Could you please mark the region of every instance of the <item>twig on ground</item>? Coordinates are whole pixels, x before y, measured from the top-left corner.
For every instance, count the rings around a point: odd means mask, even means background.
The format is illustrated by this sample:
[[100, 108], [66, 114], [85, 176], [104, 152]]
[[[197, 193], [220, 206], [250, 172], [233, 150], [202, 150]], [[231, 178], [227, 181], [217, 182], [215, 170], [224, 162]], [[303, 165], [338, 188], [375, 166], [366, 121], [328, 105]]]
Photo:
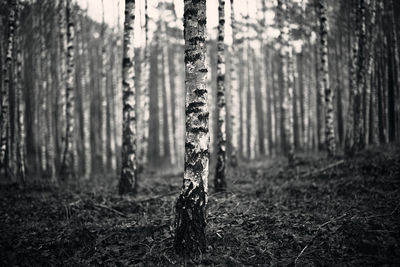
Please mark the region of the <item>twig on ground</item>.
[[391, 213], [392, 216], [395, 212], [396, 212], [400, 205], [400, 202]]
[[340, 160], [340, 161], [333, 163], [323, 168], [313, 171], [307, 173], [299, 176], [299, 178], [303, 178], [316, 175], [317, 174], [322, 173], [328, 170], [341, 165], [345, 162], [344, 160]]
[[96, 240], [95, 247], [99, 245], [104, 241], [117, 234], [119, 232], [112, 232], [112, 233], [102, 238], [97, 241]]
[[106, 209], [115, 213], [123, 217], [128, 217], [125, 214], [117, 210], [102, 204], [93, 203], [93, 204], [95, 207], [99, 207], [105, 209]]

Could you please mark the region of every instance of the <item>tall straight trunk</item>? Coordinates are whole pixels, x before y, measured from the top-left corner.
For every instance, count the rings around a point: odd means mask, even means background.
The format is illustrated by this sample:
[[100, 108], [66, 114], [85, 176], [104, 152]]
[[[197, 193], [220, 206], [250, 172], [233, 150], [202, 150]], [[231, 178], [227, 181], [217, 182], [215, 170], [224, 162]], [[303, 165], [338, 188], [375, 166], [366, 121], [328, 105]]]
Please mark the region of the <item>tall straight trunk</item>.
[[41, 105], [40, 113], [41, 115], [39, 119], [40, 126], [40, 142], [41, 164], [41, 172], [42, 176], [48, 176], [48, 161], [47, 152], [48, 144], [47, 142], [48, 130], [46, 126], [47, 102], [48, 92], [48, 73], [51, 70], [47, 68], [47, 52], [48, 50], [45, 43], [46, 27], [44, 20], [44, 15], [42, 10], [39, 19], [40, 31], [39, 36], [40, 46], [40, 65], [39, 69], [40, 73], [39, 77], [40, 83], [40, 93], [39, 91], [40, 99], [40, 107]]
[[215, 177], [214, 181], [215, 189], [218, 192], [226, 190], [226, 167], [225, 169], [226, 163], [226, 110], [225, 87], [225, 45], [224, 41], [225, 33], [225, 0], [219, 0], [218, 12], [219, 16], [218, 34], [217, 55], [217, 115], [218, 119], [217, 128], [217, 160]]
[[388, 7], [387, 9], [389, 14], [388, 14], [391, 32], [390, 33], [391, 45], [389, 48], [392, 55], [391, 60], [392, 64], [393, 81], [393, 85], [389, 91], [389, 140], [392, 142], [400, 140], [400, 106], [399, 102], [400, 92], [400, 63], [398, 47], [397, 27], [395, 19], [395, 8], [393, 0], [389, 0]]
[[261, 147], [264, 149], [263, 151], [265, 155], [269, 155], [269, 136], [268, 131], [269, 133], [269, 126], [268, 128], [269, 122], [268, 104], [267, 83], [268, 83], [266, 75], [266, 64], [268, 64], [267, 59], [265, 59], [269, 56], [263, 53], [267, 50], [262, 42], [261, 45], [260, 53], [258, 53], [257, 56], [260, 60], [257, 66], [260, 68], [260, 90], [261, 104], [262, 122], [263, 122], [260, 130], [262, 131], [262, 143]]
[[[322, 83], [323, 79], [323, 73], [321, 73], [321, 67], [322, 58], [321, 51], [318, 51], [318, 46], [315, 46], [315, 54], [316, 62], [315, 66], [316, 66], [315, 72], [316, 70], [317, 88], [317, 96], [316, 100], [317, 110], [317, 128], [318, 150], [324, 150], [326, 144], [325, 139], [325, 119], [324, 121], [325, 115], [325, 91]], [[319, 0], [316, 0], [316, 7], [315, 11], [316, 17], [316, 21], [318, 28], [322, 28], [320, 17], [320, 11], [319, 6], [320, 8]], [[318, 59], [320, 59], [319, 61], [318, 63]], [[321, 40], [318, 41], [321, 42]]]
[[[243, 85], [241, 89], [241, 110], [242, 108], [241, 117], [241, 130], [242, 134], [241, 138], [242, 156], [246, 158], [249, 156], [248, 143], [249, 130], [248, 123], [248, 75], [242, 75]], [[247, 47], [243, 46], [242, 50], [243, 54], [243, 63], [242, 67], [245, 71], [243, 71], [244, 74], [247, 68], [248, 58]]]
[[364, 85], [365, 91], [365, 101], [364, 103], [365, 107], [364, 118], [364, 127], [365, 131], [364, 138], [364, 143], [368, 145], [370, 137], [369, 138], [370, 130], [370, 113], [371, 107], [370, 103], [373, 96], [371, 90], [372, 74], [374, 66], [374, 52], [375, 42], [377, 37], [376, 30], [376, 0], [370, 0], [370, 8], [371, 24], [369, 32], [368, 47], [368, 55], [366, 66], [367, 71]]
[[280, 54], [281, 59], [282, 85], [281, 91], [282, 93], [282, 102], [281, 106], [282, 114], [281, 113], [282, 118], [284, 133], [284, 141], [285, 151], [288, 157], [289, 165], [292, 165], [294, 162], [294, 144], [293, 121], [293, 71], [290, 69], [293, 68], [293, 48], [289, 44], [289, 25], [286, 19], [286, 5], [281, 1], [283, 0], [278, 0], [278, 12], [280, 33], [279, 40], [281, 45]]
[[184, 78], [183, 63], [184, 63], [182, 55], [182, 51], [181, 46], [177, 45], [174, 57], [175, 80], [174, 85], [175, 83], [175, 107], [174, 111], [176, 122], [175, 136], [176, 140], [177, 148], [177, 163], [179, 168], [183, 168], [184, 158], [184, 149], [185, 141], [184, 143], [185, 131], [185, 116], [184, 118], [185, 111], [185, 107]]
[[[48, 48], [46, 54], [46, 59], [47, 79], [47, 90], [45, 98], [47, 102], [46, 107], [47, 105], [46, 112], [44, 118], [45, 118], [44, 127], [47, 128], [46, 142], [47, 144], [47, 172], [51, 183], [55, 184], [57, 183], [56, 172], [56, 165], [55, 167], [56, 159], [56, 155], [54, 139], [53, 114], [53, 110], [54, 88], [56, 83], [52, 80], [56, 80], [53, 74], [54, 67], [52, 64], [51, 58], [53, 57], [53, 47], [55, 47], [54, 35], [52, 31], [46, 30], [50, 27], [48, 23], [44, 32], [48, 34], [51, 38], [48, 42]], [[56, 25], [57, 21], [55, 15], [51, 19], [51, 25]], [[55, 9], [55, 5], [52, 3], [50, 6], [51, 9]]]
[[[356, 117], [355, 110], [355, 98], [357, 94], [357, 67], [358, 57], [359, 43], [358, 45], [359, 35], [357, 27], [353, 28], [355, 33], [353, 38], [351, 35], [349, 38], [350, 59], [349, 66], [349, 99], [347, 117], [346, 123], [345, 144], [345, 153], [350, 155], [354, 152], [355, 138], [355, 121]], [[357, 17], [357, 13], [353, 7], [350, 14], [351, 20], [353, 23], [358, 21]]]
[[[112, 173], [116, 173], [117, 166], [116, 145], [117, 144], [116, 139], [116, 107], [115, 99], [116, 97], [116, 90], [114, 86], [117, 80], [117, 75], [115, 75], [114, 69], [116, 64], [115, 63], [116, 53], [111, 52], [110, 63], [108, 68], [109, 78], [110, 79], [107, 98], [109, 102], [108, 105], [109, 134], [109, 153], [110, 151], [109, 160], [109, 164], [111, 168]], [[109, 49], [112, 51], [116, 51], [113, 50], [116, 46], [117, 41], [112, 36]]]
[[354, 114], [355, 132], [354, 136], [355, 148], [358, 150], [365, 148], [364, 137], [364, 131], [365, 133], [364, 124], [364, 101], [363, 103], [364, 88], [366, 76], [366, 40], [366, 19], [365, 0], [359, 0], [357, 7], [358, 13], [356, 26], [359, 27], [358, 53], [357, 68], [356, 94], [354, 96], [355, 113]]
[[[88, 52], [89, 46], [88, 44], [89, 40], [84, 38], [81, 41], [82, 51], [82, 55], [84, 62], [82, 73], [82, 83], [83, 95], [82, 99], [83, 121], [83, 138], [84, 160], [85, 160], [84, 167], [84, 177], [87, 181], [90, 178], [92, 171], [91, 133], [91, 118], [90, 111], [91, 105], [90, 98], [91, 100], [90, 81], [90, 58]], [[88, 24], [85, 30], [85, 36], [90, 36], [90, 27]], [[85, 11], [85, 17], [88, 15]]]
[[206, 207], [208, 186], [209, 158], [209, 129], [208, 127], [209, 117], [207, 102], [207, 86], [206, 82], [207, 68], [205, 64], [206, 52], [206, 0], [188, 0], [184, 2], [184, 33], [185, 43], [186, 103], [186, 129], [185, 152], [185, 169], [182, 190], [176, 205], [176, 219], [175, 224], [176, 228], [174, 245], [177, 253], [186, 256], [205, 252], [206, 248], [206, 238], [205, 234], [206, 218]]
[[284, 105], [286, 105], [285, 123], [286, 141], [287, 154], [289, 163], [289, 165], [293, 165], [295, 160], [295, 156], [294, 123], [294, 91], [294, 63], [293, 48], [290, 44], [287, 49], [288, 49], [286, 57], [287, 57], [287, 91], [285, 92]]
[[17, 117], [17, 173], [17, 182], [21, 185], [25, 185], [26, 181], [26, 173], [25, 150], [25, 121], [24, 115], [25, 109], [25, 105], [23, 97], [22, 82], [22, 60], [23, 60], [21, 48], [22, 44], [21, 43], [20, 17], [20, 13], [19, 8], [17, 12], [16, 27], [16, 61], [17, 73], [16, 77], [17, 81], [16, 85], [16, 95]]
[[[67, 41], [66, 34], [67, 30], [66, 19], [66, 0], [59, 0], [58, 12], [59, 44], [58, 50], [59, 56], [59, 69], [58, 73], [59, 85], [59, 91], [57, 103], [57, 116], [59, 119], [56, 127], [57, 131], [57, 150], [60, 156], [64, 150], [65, 135], [66, 115], [66, 86], [67, 79], [66, 64]], [[58, 165], [62, 160], [62, 155], [58, 160]]]
[[320, 70], [321, 68], [320, 82], [321, 90], [325, 91], [324, 92], [325, 98], [325, 111], [326, 143], [328, 154], [331, 157], [335, 156], [336, 146], [334, 120], [333, 96], [334, 94], [333, 90], [330, 86], [329, 80], [328, 47], [328, 24], [327, 9], [325, 0], [319, 0], [319, 7], [320, 29], [320, 49], [321, 61]]
[[107, 68], [108, 64], [106, 40], [105, 35], [106, 37], [106, 28], [104, 16], [104, 4], [102, 0], [102, 17], [101, 32], [100, 37], [101, 41], [100, 50], [101, 48], [100, 65], [100, 76], [101, 74], [100, 83], [100, 109], [101, 119], [100, 123], [101, 127], [100, 135], [101, 147], [101, 153], [102, 169], [106, 172], [108, 165], [108, 144], [109, 140], [107, 137], [107, 123], [108, 119], [107, 112], [108, 105], [107, 100]]
[[141, 134], [140, 151], [139, 155], [140, 159], [138, 161], [141, 166], [140, 169], [146, 166], [148, 161], [149, 124], [150, 113], [149, 106], [149, 90], [150, 68], [150, 52], [148, 32], [148, 23], [149, 19], [148, 12], [148, 0], [145, 0], [145, 45], [143, 49], [142, 48], [143, 53], [141, 59], [141, 75], [140, 94], [141, 102], [140, 100], [142, 114], [141, 123]]
[[299, 75], [301, 75], [302, 99], [302, 119], [303, 129], [302, 127], [303, 132], [302, 134], [303, 138], [302, 143], [303, 141], [303, 150], [307, 150], [310, 141], [308, 132], [309, 130], [309, 126], [310, 122], [309, 117], [310, 102], [309, 95], [309, 91], [311, 87], [304, 81], [306, 81], [310, 82], [311, 77], [308, 76], [307, 68], [309, 64], [310, 59], [308, 57], [304, 59], [305, 51], [302, 51], [302, 53], [300, 57], [300, 71]]
[[299, 83], [298, 61], [298, 57], [296, 52], [295, 52], [293, 47], [293, 61], [291, 70], [291, 74], [293, 78], [293, 87], [292, 110], [293, 121], [294, 141], [294, 146], [296, 150], [297, 150], [301, 149], [302, 145], [301, 141], [302, 139], [302, 132], [301, 130], [302, 126], [302, 122], [300, 119], [302, 115], [301, 112], [301, 95]]
[[137, 166], [136, 151], [136, 116], [135, 111], [136, 105], [135, 96], [136, 92], [135, 87], [134, 43], [134, 32], [135, 10], [135, 0], [125, 0], [125, 14], [124, 31], [122, 73], [123, 97], [123, 122], [122, 145], [122, 163], [121, 174], [119, 184], [119, 194], [135, 193], [137, 188], [136, 173]]
[[158, 132], [159, 152], [159, 156], [162, 157], [165, 155], [165, 151], [164, 140], [165, 136], [164, 127], [164, 115], [163, 117], [164, 111], [163, 106], [164, 92], [163, 71], [162, 57], [162, 53], [160, 48], [158, 48], [158, 53], [156, 58], [157, 62], [157, 99], [158, 121]]
[[249, 111], [248, 109], [250, 119], [249, 121], [250, 125], [249, 130], [250, 128], [249, 137], [249, 146], [250, 158], [253, 159], [259, 155], [258, 135], [256, 102], [255, 86], [254, 61], [253, 49], [249, 45], [247, 49], [248, 53], [248, 82], [249, 96], [248, 94], [249, 100]]
[[[262, 146], [264, 150], [264, 154], [266, 155], [270, 154], [271, 149], [270, 148], [271, 135], [270, 130], [271, 130], [270, 125], [271, 111], [269, 105], [268, 84], [270, 81], [267, 76], [267, 70], [270, 71], [268, 68], [269, 60], [269, 52], [262, 35], [259, 37], [261, 40], [260, 55], [260, 64], [259, 62], [260, 70], [260, 89], [261, 105], [262, 119], [263, 125], [261, 129], [262, 133]], [[265, 1], [262, 1], [262, 24], [267, 26], [266, 15], [267, 10]]]
[[272, 51], [267, 47], [266, 46], [266, 50], [268, 50], [268, 56], [266, 60], [268, 61], [267, 68], [268, 66], [269, 79], [267, 78], [268, 83], [267, 84], [267, 97], [268, 101], [267, 108], [267, 116], [269, 117], [268, 122], [269, 120], [268, 127], [268, 137], [269, 151], [271, 155], [275, 155], [276, 153], [276, 143], [277, 145], [276, 138], [276, 131], [275, 127], [276, 123], [276, 115], [275, 104], [274, 87], [275, 83], [274, 82], [274, 74], [275, 74], [273, 66], [272, 57], [273, 59]]
[[6, 56], [4, 65], [3, 70], [3, 76], [4, 82], [1, 94], [1, 102], [0, 125], [0, 167], [6, 167], [6, 163], [5, 160], [6, 156], [8, 135], [9, 115], [9, 93], [12, 89], [10, 78], [12, 71], [12, 64], [14, 53], [15, 24], [16, 18], [16, 14], [17, 0], [9, 1], [8, 33], [8, 37], [6, 43]]
[[168, 44], [167, 27], [164, 15], [165, 15], [165, 2], [162, 6], [161, 17], [162, 17], [161, 26], [161, 38], [163, 66], [164, 82], [166, 108], [167, 126], [168, 148], [170, 159], [170, 163], [175, 166], [176, 160], [175, 143], [173, 131], [173, 120], [172, 101], [172, 97], [170, 77], [171, 77], [170, 73], [169, 58]]
[[239, 145], [240, 123], [240, 104], [239, 81], [239, 77], [238, 72], [239, 66], [237, 34], [238, 34], [238, 30], [236, 24], [235, 12], [234, 7], [234, 0], [230, 0], [231, 10], [231, 21], [232, 35], [231, 56], [230, 67], [231, 89], [230, 93], [231, 97], [230, 102], [231, 106], [230, 107], [231, 137], [231, 166], [237, 166]]
[[342, 78], [341, 73], [340, 62], [339, 58], [343, 58], [342, 49], [342, 40], [341, 35], [340, 33], [339, 42], [339, 47], [336, 43], [335, 48], [335, 55], [336, 61], [335, 59], [336, 77], [336, 82], [337, 94], [336, 98], [337, 114], [337, 125], [339, 141], [339, 144], [342, 144], [344, 134], [343, 115], [343, 104], [342, 87], [343, 89]]
[[[280, 95], [281, 83], [280, 79], [281, 67], [281, 60], [276, 57], [275, 58], [274, 62], [272, 62], [272, 69], [274, 70], [272, 78], [273, 80], [272, 92], [274, 100], [275, 118], [274, 117], [275, 125], [275, 141], [276, 139], [275, 145], [275, 149], [277, 153], [281, 153], [282, 151], [282, 140], [284, 139], [282, 135], [283, 135], [281, 124], [282, 119], [281, 100]], [[280, 54], [279, 52], [279, 56], [280, 58]]]
[[74, 158], [75, 149], [74, 145], [75, 120], [75, 87], [74, 89], [75, 81], [75, 67], [74, 56], [75, 50], [74, 43], [75, 33], [73, 11], [71, 0], [67, 0], [66, 10], [67, 24], [67, 74], [66, 101], [67, 105], [66, 112], [66, 130], [63, 157], [61, 168], [61, 176], [65, 179], [75, 176], [75, 169], [74, 169], [76, 158]]

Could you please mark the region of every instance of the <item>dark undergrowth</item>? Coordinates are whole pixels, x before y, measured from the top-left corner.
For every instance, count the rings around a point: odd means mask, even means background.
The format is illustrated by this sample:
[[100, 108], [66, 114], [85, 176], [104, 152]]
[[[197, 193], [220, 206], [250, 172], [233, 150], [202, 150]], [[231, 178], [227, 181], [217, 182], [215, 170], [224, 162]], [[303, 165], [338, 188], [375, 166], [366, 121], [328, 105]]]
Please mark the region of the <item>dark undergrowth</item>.
[[288, 168], [283, 159], [257, 161], [238, 168], [228, 174], [229, 192], [215, 194], [211, 187], [209, 195], [207, 236], [208, 240], [208, 252], [195, 259], [184, 261], [175, 256], [173, 248], [173, 232], [174, 206], [181, 182], [181, 175], [151, 175], [142, 178], [140, 195], [133, 197], [119, 197], [116, 193], [116, 182], [98, 184], [92, 189], [89, 184], [72, 187], [68, 190], [31, 186], [24, 190], [4, 184], [0, 188], [0, 266], [169, 266], [185, 264], [191, 266], [400, 266], [400, 148], [387, 147], [364, 152], [349, 160], [336, 159], [329, 161], [306, 155], [299, 157], [296, 167]]

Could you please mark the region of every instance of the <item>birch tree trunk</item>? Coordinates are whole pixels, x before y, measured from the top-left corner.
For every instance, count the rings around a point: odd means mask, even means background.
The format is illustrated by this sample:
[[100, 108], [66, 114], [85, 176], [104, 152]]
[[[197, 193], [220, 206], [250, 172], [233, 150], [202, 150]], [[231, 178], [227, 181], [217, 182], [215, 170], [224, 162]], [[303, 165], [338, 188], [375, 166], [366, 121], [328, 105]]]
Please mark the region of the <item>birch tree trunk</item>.
[[75, 50], [74, 43], [75, 33], [73, 13], [71, 0], [67, 0], [66, 10], [67, 24], [67, 76], [66, 99], [67, 106], [66, 109], [66, 130], [63, 157], [60, 173], [62, 178], [65, 179], [75, 176], [74, 160], [78, 160], [74, 156], [74, 145], [75, 111], [75, 94], [74, 90], [75, 80], [75, 71], [74, 56]]
[[230, 0], [231, 10], [231, 19], [232, 37], [231, 54], [230, 74], [231, 80], [231, 97], [230, 101], [231, 107], [230, 106], [231, 115], [230, 113], [231, 125], [231, 165], [236, 167], [238, 162], [239, 136], [240, 132], [240, 105], [239, 84], [239, 80], [238, 69], [239, 65], [237, 37], [238, 31], [236, 24], [235, 12], [234, 7], [234, 0]]
[[3, 75], [4, 83], [2, 88], [1, 97], [0, 131], [0, 167], [6, 168], [6, 164], [5, 160], [6, 156], [8, 135], [9, 115], [9, 93], [11, 89], [12, 91], [11, 85], [10, 76], [12, 72], [12, 65], [14, 50], [15, 27], [17, 2], [18, 1], [14, 0], [9, 2], [8, 32], [8, 37], [6, 43], [6, 54], [5, 63], [3, 69]]
[[358, 52], [357, 65], [356, 93], [354, 96], [355, 113], [354, 114], [355, 132], [354, 136], [355, 148], [358, 150], [365, 148], [364, 137], [364, 112], [363, 97], [366, 74], [366, 19], [365, 0], [359, 0], [357, 7], [358, 12], [359, 16], [356, 24], [359, 28]]
[[62, 160], [62, 154], [64, 150], [65, 135], [66, 115], [66, 83], [67, 79], [66, 64], [67, 40], [66, 35], [67, 28], [66, 21], [66, 9], [65, 0], [59, 0], [58, 14], [59, 32], [59, 46], [58, 50], [59, 54], [59, 90], [57, 107], [58, 124], [56, 128], [61, 130], [57, 134], [57, 150], [61, 156], [58, 160], [59, 164]]
[[325, 0], [319, 0], [320, 31], [320, 47], [321, 63], [320, 67], [321, 71], [320, 79], [320, 87], [321, 85], [325, 96], [325, 125], [326, 137], [325, 137], [328, 154], [331, 157], [335, 156], [336, 147], [335, 132], [334, 119], [333, 96], [333, 91], [330, 85], [329, 79], [328, 44], [328, 24], [327, 9]]
[[289, 22], [285, 21], [286, 17], [286, 6], [282, 0], [278, 0], [278, 8], [279, 12], [278, 16], [280, 32], [279, 40], [281, 46], [280, 50], [280, 54], [282, 65], [282, 81], [283, 81], [281, 90], [282, 94], [282, 107], [281, 105], [282, 115], [281, 113], [284, 130], [284, 137], [286, 152], [288, 157], [289, 165], [292, 165], [294, 162], [294, 145], [293, 122], [293, 115], [292, 111], [293, 103], [293, 78], [292, 73], [289, 68], [293, 67], [293, 50], [289, 43], [289, 30], [288, 23]]
[[[350, 44], [349, 46], [351, 50], [350, 56], [349, 90], [349, 97], [348, 112], [346, 124], [345, 145], [345, 154], [350, 155], [354, 152], [355, 134], [355, 121], [354, 123], [355, 116], [354, 99], [357, 92], [357, 73], [356, 69], [358, 58], [358, 41], [359, 37], [357, 28], [355, 29], [355, 34], [353, 38], [350, 36], [349, 38]], [[353, 8], [351, 12], [351, 21], [357, 21], [356, 17], [357, 17], [356, 13]]]
[[243, 87], [242, 85], [241, 92], [241, 130], [242, 156], [246, 158], [249, 156], [248, 143], [249, 132], [248, 121], [248, 75], [246, 75], [247, 70], [248, 56], [247, 50], [245, 45], [244, 44], [242, 48], [243, 58], [243, 62], [242, 66], [244, 75], [242, 75]]
[[[90, 101], [91, 97], [90, 86], [90, 58], [88, 52], [88, 40], [81, 40], [82, 50], [82, 55], [84, 62], [82, 77], [83, 97], [82, 101], [83, 119], [83, 135], [84, 157], [85, 161], [84, 170], [84, 177], [87, 181], [90, 177], [92, 172], [92, 159], [90, 131], [91, 129], [91, 121], [90, 110], [91, 106]], [[86, 27], [85, 34], [87, 36], [89, 36], [90, 32], [89, 26]], [[87, 12], [84, 13], [87, 15]]]
[[257, 124], [256, 105], [255, 82], [255, 75], [253, 50], [249, 45], [247, 50], [248, 54], [248, 77], [249, 99], [250, 97], [249, 106], [250, 119], [249, 146], [250, 158], [255, 159], [259, 154], [258, 129]]
[[376, 0], [370, 0], [369, 8], [371, 19], [371, 25], [369, 33], [368, 57], [366, 65], [367, 70], [365, 82], [365, 105], [364, 124], [365, 132], [364, 139], [364, 143], [367, 144], [369, 143], [370, 135], [369, 137], [370, 130], [369, 130], [372, 125], [370, 125], [370, 110], [374, 108], [370, 105], [371, 97], [374, 98], [371, 91], [376, 88], [371, 89], [372, 76], [372, 72], [374, 67], [374, 60], [375, 42], [377, 34], [376, 33]]
[[164, 81], [165, 95], [166, 99], [166, 108], [167, 126], [168, 146], [169, 150], [170, 162], [174, 166], [176, 163], [176, 156], [173, 126], [172, 96], [171, 89], [170, 74], [169, 59], [168, 42], [167, 31], [167, 27], [164, 15], [165, 15], [165, 3], [162, 3], [161, 14], [161, 33], [162, 53]]
[[182, 190], [178, 199], [176, 206], [176, 219], [175, 224], [176, 228], [174, 244], [176, 252], [181, 255], [188, 257], [206, 251], [206, 238], [205, 234], [206, 218], [206, 208], [208, 185], [209, 159], [209, 116], [207, 102], [207, 68], [205, 63], [206, 53], [206, 0], [188, 0], [184, 2], [184, 22], [186, 91], [186, 123], [185, 158], [185, 167]]
[[102, 168], [105, 172], [107, 170], [108, 162], [108, 148], [107, 123], [108, 119], [107, 112], [107, 70], [106, 66], [108, 66], [107, 50], [105, 37], [106, 35], [106, 28], [104, 16], [104, 1], [102, 0], [102, 19], [100, 39], [101, 39], [101, 54], [100, 73], [101, 76], [100, 81], [100, 100], [101, 104], [100, 107], [101, 115], [101, 119], [100, 123], [101, 127], [100, 137], [101, 143], [101, 152]]
[[140, 81], [141, 81], [140, 87], [141, 107], [142, 114], [141, 123], [142, 126], [140, 131], [141, 135], [140, 154], [140, 158], [139, 162], [141, 166], [139, 169], [144, 168], [147, 164], [148, 160], [148, 156], [149, 124], [149, 120], [150, 116], [149, 111], [149, 89], [150, 67], [150, 52], [148, 32], [148, 23], [149, 19], [148, 14], [148, 2], [149, 1], [145, 0], [145, 45], [143, 50], [143, 55], [141, 58], [141, 69], [142, 73]]
[[216, 192], [220, 192], [226, 190], [226, 144], [226, 111], [225, 88], [225, 45], [224, 41], [225, 33], [225, 0], [219, 0], [218, 12], [219, 16], [218, 34], [217, 61], [217, 112], [218, 121], [217, 126], [217, 160], [215, 177], [214, 182]]
[[[316, 68], [315, 71], [316, 71], [317, 87], [317, 96], [316, 100], [317, 108], [317, 128], [318, 150], [324, 150], [326, 142], [325, 141], [325, 125], [324, 121], [325, 115], [324, 116], [325, 108], [325, 92], [323, 87], [321, 74], [322, 76], [321, 69], [320, 65], [322, 61], [321, 55], [317, 45], [315, 47]], [[315, 3], [316, 8], [315, 11], [316, 16], [317, 24], [319, 28], [321, 27], [320, 23], [319, 4], [319, 0], [316, 0]], [[318, 58], [320, 59], [318, 63]]]
[[39, 69], [40, 73], [39, 77], [40, 83], [40, 93], [39, 91], [40, 99], [40, 105], [41, 107], [39, 120], [40, 128], [40, 141], [41, 163], [41, 172], [42, 176], [48, 176], [48, 159], [47, 157], [48, 153], [47, 149], [48, 147], [47, 138], [48, 134], [48, 130], [46, 126], [47, 103], [48, 91], [48, 73], [49, 71], [47, 61], [47, 49], [45, 41], [46, 29], [43, 12], [42, 11], [39, 18], [40, 22], [39, 24], [40, 26], [39, 40], [40, 44], [40, 64]]
[[135, 193], [137, 188], [136, 173], [137, 162], [136, 155], [136, 119], [135, 108], [136, 104], [135, 97], [136, 92], [135, 87], [134, 48], [134, 32], [135, 10], [135, 0], [125, 0], [125, 14], [124, 31], [123, 54], [123, 72], [122, 76], [123, 94], [123, 122], [122, 145], [122, 164], [121, 175], [119, 183], [119, 194]]
[[159, 150], [158, 150], [160, 158], [164, 157], [165, 153], [164, 138], [165, 138], [164, 125], [164, 111], [163, 106], [164, 108], [163, 102], [164, 92], [163, 72], [162, 55], [162, 51], [160, 47], [158, 47], [158, 53], [156, 58], [157, 64], [157, 99], [158, 121], [158, 134]]
[[[295, 157], [295, 151], [294, 128], [294, 108], [293, 104], [294, 94], [294, 64], [293, 49], [292, 45], [288, 45], [287, 50], [288, 48], [287, 55], [287, 74], [286, 72], [287, 78], [287, 91], [284, 95], [284, 104], [286, 112], [285, 117], [285, 126], [287, 150], [288, 161], [290, 166], [294, 165]], [[287, 24], [285, 27], [288, 28]]]
[[16, 28], [17, 32], [16, 37], [16, 61], [17, 73], [16, 80], [17, 78], [16, 89], [17, 121], [17, 182], [22, 186], [26, 184], [26, 172], [25, 149], [25, 122], [24, 120], [25, 104], [23, 96], [22, 83], [22, 59], [21, 42], [20, 17], [20, 13], [18, 3], [17, 4], [17, 13]]

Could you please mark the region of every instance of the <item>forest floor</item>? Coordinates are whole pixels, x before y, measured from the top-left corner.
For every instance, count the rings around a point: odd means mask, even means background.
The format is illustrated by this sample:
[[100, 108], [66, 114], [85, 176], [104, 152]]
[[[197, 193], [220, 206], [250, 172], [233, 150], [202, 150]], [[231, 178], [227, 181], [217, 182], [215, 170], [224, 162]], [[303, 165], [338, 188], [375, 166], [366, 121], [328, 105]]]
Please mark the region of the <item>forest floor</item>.
[[140, 195], [133, 197], [118, 197], [115, 183], [99, 185], [90, 191], [88, 185], [65, 190], [33, 187], [22, 190], [14, 186], [1, 185], [0, 190], [0, 266], [172, 266], [185, 264], [190, 266], [400, 266], [400, 147], [387, 147], [364, 151], [350, 160], [335, 159], [330, 161], [309, 155], [300, 155], [296, 167], [291, 169], [287, 167], [284, 159], [265, 160], [244, 164], [228, 174], [229, 192], [216, 194], [211, 187], [209, 197], [207, 234], [209, 251], [196, 259], [184, 262], [173, 253], [173, 238], [174, 205], [181, 183], [181, 175], [153, 175], [143, 178]]

